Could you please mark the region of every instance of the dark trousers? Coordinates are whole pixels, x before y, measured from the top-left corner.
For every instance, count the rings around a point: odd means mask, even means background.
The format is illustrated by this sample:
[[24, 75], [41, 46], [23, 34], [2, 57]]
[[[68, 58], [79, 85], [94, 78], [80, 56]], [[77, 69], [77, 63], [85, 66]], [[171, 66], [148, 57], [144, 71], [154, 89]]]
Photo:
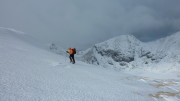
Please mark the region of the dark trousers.
[[74, 64], [75, 63], [74, 54], [70, 54], [69, 59], [70, 57], [70, 62], [72, 62]]

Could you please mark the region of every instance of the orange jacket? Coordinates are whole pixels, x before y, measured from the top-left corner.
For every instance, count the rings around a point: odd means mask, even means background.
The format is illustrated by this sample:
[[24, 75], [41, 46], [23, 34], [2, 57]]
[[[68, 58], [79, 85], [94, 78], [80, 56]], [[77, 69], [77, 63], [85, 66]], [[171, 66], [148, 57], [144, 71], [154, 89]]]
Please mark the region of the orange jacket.
[[69, 52], [67, 53], [72, 54], [73, 54], [73, 50], [70, 48], [68, 48]]

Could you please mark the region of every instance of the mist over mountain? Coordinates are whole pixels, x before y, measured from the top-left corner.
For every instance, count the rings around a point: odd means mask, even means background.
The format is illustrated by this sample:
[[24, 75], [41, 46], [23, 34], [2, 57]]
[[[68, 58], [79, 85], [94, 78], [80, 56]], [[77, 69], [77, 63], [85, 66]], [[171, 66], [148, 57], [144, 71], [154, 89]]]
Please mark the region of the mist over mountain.
[[109, 39], [109, 38], [123, 34], [132, 34], [142, 41], [150, 41], [167, 36], [171, 34], [180, 30], [180, 13], [179, 15], [180, 7], [180, 0], [131, 0], [89, 0], [91, 1], [83, 0], [0, 0], [0, 27], [4, 27], [13, 28], [24, 32], [30, 34], [43, 42], [47, 44], [53, 42], [60, 46], [68, 48], [69, 47], [77, 47], [83, 49], [90, 47], [92, 43], [93, 44]]

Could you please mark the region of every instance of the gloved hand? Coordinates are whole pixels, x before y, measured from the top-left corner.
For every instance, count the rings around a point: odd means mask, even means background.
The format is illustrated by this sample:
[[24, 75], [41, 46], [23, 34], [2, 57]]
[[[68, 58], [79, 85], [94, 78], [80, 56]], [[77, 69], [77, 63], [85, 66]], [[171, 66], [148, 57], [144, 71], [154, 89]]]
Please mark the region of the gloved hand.
[[70, 53], [68, 51], [65, 52]]

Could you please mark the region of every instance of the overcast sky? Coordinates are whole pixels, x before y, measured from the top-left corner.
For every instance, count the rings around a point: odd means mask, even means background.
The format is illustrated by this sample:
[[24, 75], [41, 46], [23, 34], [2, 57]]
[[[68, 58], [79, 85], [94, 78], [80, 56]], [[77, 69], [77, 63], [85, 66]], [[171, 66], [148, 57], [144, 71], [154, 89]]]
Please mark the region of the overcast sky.
[[0, 27], [4, 27], [13, 28], [22, 31], [31, 35], [47, 43], [53, 42], [64, 47], [69, 47], [86, 48], [91, 46], [95, 43], [97, 43], [119, 35], [126, 34], [132, 34], [142, 41], [149, 41], [157, 39], [171, 34], [180, 30], [180, 0], [0, 0]]

